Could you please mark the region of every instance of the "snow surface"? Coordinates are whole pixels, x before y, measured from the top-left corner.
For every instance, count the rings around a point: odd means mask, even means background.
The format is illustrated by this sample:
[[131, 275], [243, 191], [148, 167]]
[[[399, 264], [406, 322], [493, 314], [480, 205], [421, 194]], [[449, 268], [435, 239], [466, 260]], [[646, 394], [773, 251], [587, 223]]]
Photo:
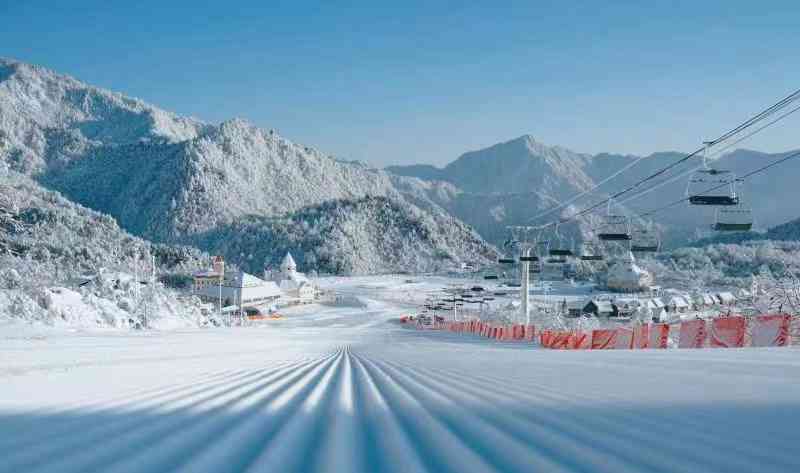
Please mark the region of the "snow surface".
[[800, 470], [800, 460], [794, 450], [800, 411], [800, 352], [794, 349], [664, 350], [580, 352], [546, 351], [525, 344], [494, 342], [456, 334], [408, 329], [395, 321], [415, 298], [443, 286], [446, 280], [399, 277], [325, 278], [321, 284], [362, 303], [339, 306], [304, 306], [284, 312], [285, 318], [249, 328], [131, 332], [109, 331], [74, 331], [25, 325], [0, 325], [0, 472], [41, 471], [350, 471], [610, 471], [788, 472]]

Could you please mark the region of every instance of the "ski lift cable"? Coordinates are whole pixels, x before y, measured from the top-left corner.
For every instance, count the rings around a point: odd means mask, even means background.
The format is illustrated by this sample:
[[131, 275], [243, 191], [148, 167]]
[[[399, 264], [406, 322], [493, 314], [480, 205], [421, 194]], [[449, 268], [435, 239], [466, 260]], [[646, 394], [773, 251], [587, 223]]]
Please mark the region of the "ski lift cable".
[[[671, 177], [666, 178], [656, 184], [630, 196], [617, 203], [620, 206], [653, 192], [669, 184], [682, 179], [703, 168], [703, 164], [684, 171]], [[714, 152], [710, 157], [720, 156], [722, 153], [748, 139], [774, 124], [792, 114], [800, 110], [800, 106], [792, 109], [749, 133], [726, 145], [722, 148]], [[637, 214], [633, 214], [634, 219], [640, 216]]]
[[569, 219], [574, 219], [575, 217], [583, 215], [623, 195], [636, 189], [643, 184], [663, 174], [693, 157], [695, 157], [709, 147], [721, 142], [721, 138], [707, 143], [701, 148], [671, 164], [661, 169], [620, 191], [613, 194], [606, 199], [593, 205], [588, 208], [581, 211], [568, 218]]
[[[718, 156], [727, 150], [748, 139], [790, 115], [800, 110], [800, 105], [781, 115], [738, 139], [715, 152], [712, 156]], [[631, 201], [648, 194], [664, 186], [689, 175], [698, 170], [704, 167], [700, 165], [685, 171], [672, 177], [665, 179], [655, 185], [633, 195], [618, 203], [621, 206]], [[702, 192], [709, 192], [725, 186], [721, 184], [720, 186], [709, 189]], [[633, 217], [639, 219], [648, 214], [633, 214]]]
[[[798, 90], [788, 96], [777, 103], [761, 112], [735, 128], [716, 139], [705, 143], [702, 147], [673, 163], [659, 170], [624, 189], [612, 195], [608, 198], [589, 207], [569, 217], [560, 219], [562, 221], [568, 221], [585, 214], [605, 204], [611, 200], [627, 193], [637, 188], [642, 184], [655, 178], [682, 163], [698, 155], [709, 147], [716, 145], [742, 131], [750, 126], [784, 108], [791, 102], [800, 98], [800, 90]], [[555, 224], [552, 222], [546, 226]]]
[[[783, 114], [753, 131], [720, 149], [711, 155], [714, 156], [719, 156], [727, 150], [748, 139], [772, 125], [792, 114], [800, 110], [800, 105]], [[704, 167], [701, 165], [687, 170], [682, 173], [666, 179], [655, 185], [623, 200], [618, 204], [622, 205], [633, 200], [650, 193], [666, 185], [689, 175], [694, 172]]]
[[[800, 151], [797, 151], [786, 156], [754, 170], [738, 178], [740, 180], [744, 180], [750, 177], [789, 160], [800, 156]], [[684, 197], [684, 198], [677, 200], [663, 206], [637, 215], [639, 217], [649, 216], [688, 201], [689, 197]], [[703, 192], [711, 192], [727, 186], [727, 183], [724, 183], [702, 191]]]
[[601, 181], [590, 188], [574, 196], [566, 201], [543, 212], [531, 218], [530, 221], [533, 222], [558, 210], [563, 208], [584, 196], [595, 191], [601, 186], [622, 174], [633, 167], [644, 159], [645, 159], [649, 156], [641, 156], [635, 160]]
[[[570, 216], [556, 220], [561, 223], [572, 220], [586, 214], [620, 196], [628, 193], [638, 188], [643, 184], [661, 175], [692, 158], [697, 156], [709, 148], [727, 140], [744, 130], [779, 111], [800, 98], [800, 89], [799, 89], [766, 109], [747, 120], [733, 129], [725, 133], [716, 139], [705, 142], [703, 147], [699, 148], [691, 153], [663, 168], [641, 179], [635, 183], [599, 202]], [[556, 221], [540, 226], [543, 228], [554, 225]]]

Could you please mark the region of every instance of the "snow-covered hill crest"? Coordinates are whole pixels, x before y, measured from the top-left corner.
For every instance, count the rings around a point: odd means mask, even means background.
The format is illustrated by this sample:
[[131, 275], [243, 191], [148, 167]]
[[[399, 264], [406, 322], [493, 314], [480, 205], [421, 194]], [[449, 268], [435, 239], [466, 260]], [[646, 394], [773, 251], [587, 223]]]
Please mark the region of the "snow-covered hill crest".
[[[0, 66], [0, 160], [12, 169], [30, 175], [44, 185], [87, 207], [109, 214], [126, 230], [157, 242], [195, 242], [197, 234], [208, 236], [218, 229], [233, 228], [246, 217], [290, 217], [292, 213], [332, 201], [380, 197], [391, 199], [422, 214], [444, 214], [442, 206], [458, 192], [449, 185], [424, 182], [418, 179], [397, 176], [364, 165], [334, 158], [310, 147], [296, 144], [272, 130], [264, 130], [237, 118], [214, 126], [172, 114], [144, 102], [90, 86], [40, 67], [4, 60]], [[490, 250], [484, 242], [476, 258]], [[391, 221], [380, 228], [390, 233]], [[442, 235], [432, 235], [433, 239], [448, 240]]]
[[9, 162], [15, 170], [26, 172], [40, 172], [49, 167], [79, 159], [94, 147], [111, 144], [121, 145], [153, 140], [175, 142], [193, 138], [202, 133], [208, 126], [196, 120], [180, 117], [147, 104], [139, 100], [88, 85], [68, 76], [58, 74], [45, 68], [0, 57], [0, 158]]

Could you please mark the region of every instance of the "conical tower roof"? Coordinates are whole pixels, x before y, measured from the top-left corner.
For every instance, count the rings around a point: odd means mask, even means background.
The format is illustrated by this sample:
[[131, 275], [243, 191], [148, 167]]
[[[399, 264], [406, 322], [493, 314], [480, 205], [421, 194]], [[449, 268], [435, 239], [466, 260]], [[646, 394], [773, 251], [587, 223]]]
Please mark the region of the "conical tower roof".
[[288, 251], [281, 264], [281, 269], [285, 271], [295, 271], [296, 269], [296, 264], [292, 256]]

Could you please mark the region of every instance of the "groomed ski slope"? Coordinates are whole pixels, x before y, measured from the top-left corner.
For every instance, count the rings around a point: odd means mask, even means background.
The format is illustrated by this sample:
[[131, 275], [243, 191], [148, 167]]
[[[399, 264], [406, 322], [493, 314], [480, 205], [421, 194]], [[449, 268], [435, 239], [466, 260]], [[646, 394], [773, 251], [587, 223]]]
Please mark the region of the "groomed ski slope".
[[[0, 472], [306, 471], [553, 472], [800, 472], [800, 457], [796, 449], [800, 424], [800, 353], [797, 349], [667, 350], [572, 352], [541, 350], [517, 343], [492, 342], [450, 333], [408, 330], [393, 321], [404, 309], [396, 292], [372, 289], [364, 307], [308, 307], [260, 327], [163, 332], [63, 332], [5, 327], [0, 334]], [[364, 289], [340, 280], [338, 289], [354, 293]]]

